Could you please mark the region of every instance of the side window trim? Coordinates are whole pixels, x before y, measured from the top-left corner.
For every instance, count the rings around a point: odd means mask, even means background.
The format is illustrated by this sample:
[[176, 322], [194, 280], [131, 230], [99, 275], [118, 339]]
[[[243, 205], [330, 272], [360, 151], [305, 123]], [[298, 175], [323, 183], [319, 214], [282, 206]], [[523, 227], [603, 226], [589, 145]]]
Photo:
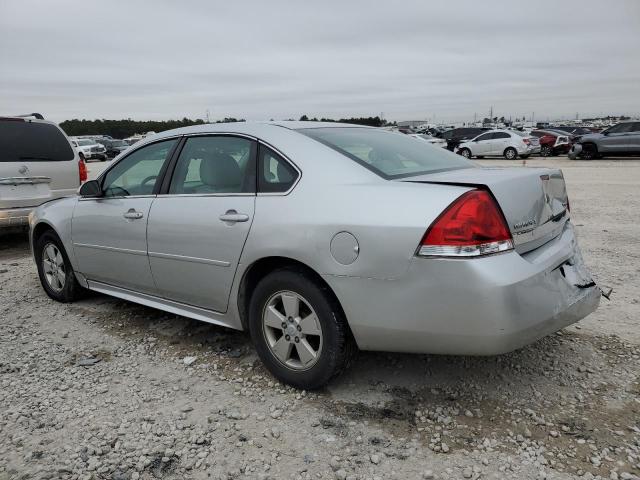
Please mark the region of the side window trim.
[[254, 171], [257, 172], [257, 166], [259, 145], [257, 139], [251, 136], [237, 133], [215, 132], [210, 133], [204, 133], [186, 134], [182, 136], [181, 140], [172, 154], [169, 162], [167, 162], [167, 168], [161, 184], [156, 195], [166, 197], [191, 196], [205, 197], [206, 196], [255, 196], [257, 191], [257, 173], [256, 173], [255, 192], [233, 193], [198, 193], [176, 194], [170, 194], [169, 191], [179, 158], [186, 143], [189, 138], [202, 137], [234, 137], [247, 139], [253, 142], [252, 151], [252, 160]]
[[96, 180], [97, 180], [101, 188], [103, 188], [107, 174], [119, 164], [140, 149], [150, 146], [154, 144], [169, 140], [176, 139], [178, 140], [172, 148], [172, 150], [168, 156], [168, 160], [165, 161], [159, 175], [159, 181], [156, 181], [153, 194], [138, 196], [139, 195], [133, 196], [109, 197], [110, 198], [150, 197], [157, 195], [157, 191], [160, 185], [163, 184], [167, 169], [177, 151], [179, 146], [181, 146], [183, 142], [182, 135], [176, 135], [174, 136], [165, 137], [155, 141], [143, 144], [132, 150], [127, 152], [127, 154], [111, 165], [100, 174]]
[[[270, 149], [278, 155], [290, 166], [298, 173], [297, 177], [289, 189], [283, 192], [261, 192], [259, 188], [259, 183], [258, 178], [260, 174], [260, 165], [256, 163], [256, 196], [287, 196], [296, 187], [302, 177], [302, 170], [287, 156], [274, 146], [262, 140], [258, 139], [258, 147], [263, 146]], [[258, 162], [260, 155], [260, 148], [257, 149], [256, 161]]]

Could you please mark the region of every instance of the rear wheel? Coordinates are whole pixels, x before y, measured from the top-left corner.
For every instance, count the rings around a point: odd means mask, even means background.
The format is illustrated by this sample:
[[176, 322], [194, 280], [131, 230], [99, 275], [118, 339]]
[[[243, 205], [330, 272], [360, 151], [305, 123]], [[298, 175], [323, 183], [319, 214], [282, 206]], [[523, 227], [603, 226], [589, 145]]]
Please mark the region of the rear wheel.
[[272, 272], [260, 281], [252, 294], [249, 307], [249, 329], [258, 354], [269, 371], [281, 381], [302, 389], [315, 389], [322, 386], [345, 369], [353, 355], [355, 347], [342, 311], [336, 300], [327, 288], [302, 271], [291, 269], [283, 269]]
[[548, 145], [544, 145], [541, 149], [541, 156], [546, 157], [552, 156], [553, 155], [553, 151], [552, 147]]
[[510, 147], [508, 147], [504, 152], [504, 157], [508, 160], [512, 160], [516, 159], [518, 155], [516, 150], [514, 148]]
[[47, 231], [35, 240], [34, 251], [39, 277], [43, 288], [49, 297], [60, 302], [71, 302], [78, 298], [82, 294], [84, 290], [77, 281], [72, 267], [61, 241], [55, 233], [51, 231]]
[[471, 158], [471, 152], [468, 148], [464, 148], [460, 150], [460, 155], [461, 155], [466, 158]]

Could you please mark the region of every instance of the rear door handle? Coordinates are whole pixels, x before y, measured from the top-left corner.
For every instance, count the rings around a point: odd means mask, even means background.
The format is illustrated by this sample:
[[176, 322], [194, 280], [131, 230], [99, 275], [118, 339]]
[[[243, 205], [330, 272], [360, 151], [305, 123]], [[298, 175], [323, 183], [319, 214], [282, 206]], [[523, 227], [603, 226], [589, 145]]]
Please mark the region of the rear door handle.
[[124, 218], [132, 220], [136, 219], [140, 219], [144, 216], [142, 212], [135, 211], [134, 209], [131, 209], [122, 215]]
[[245, 222], [249, 220], [249, 215], [239, 213], [235, 210], [229, 210], [218, 218], [223, 222], [232, 223]]

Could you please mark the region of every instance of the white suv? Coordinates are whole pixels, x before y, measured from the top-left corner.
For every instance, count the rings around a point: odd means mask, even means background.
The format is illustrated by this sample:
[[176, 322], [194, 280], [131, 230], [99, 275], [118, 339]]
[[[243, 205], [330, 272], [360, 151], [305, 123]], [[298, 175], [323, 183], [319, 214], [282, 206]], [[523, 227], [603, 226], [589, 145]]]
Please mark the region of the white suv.
[[533, 154], [540, 152], [540, 146], [539, 139], [526, 133], [512, 130], [492, 130], [483, 133], [472, 139], [459, 144], [455, 151], [466, 158], [476, 157], [481, 158], [485, 156], [503, 156], [507, 159], [511, 160], [515, 159], [519, 156], [524, 159]]
[[44, 120], [40, 113], [27, 116], [0, 117], [0, 228], [28, 224], [28, 216], [32, 209], [48, 201], [61, 197], [75, 195], [78, 188], [87, 175], [86, 166], [72, 147], [67, 137], [57, 124]]
[[75, 148], [80, 156], [83, 160], [96, 159], [103, 161], [107, 160], [106, 147], [92, 138], [71, 137], [70, 139], [71, 143]]

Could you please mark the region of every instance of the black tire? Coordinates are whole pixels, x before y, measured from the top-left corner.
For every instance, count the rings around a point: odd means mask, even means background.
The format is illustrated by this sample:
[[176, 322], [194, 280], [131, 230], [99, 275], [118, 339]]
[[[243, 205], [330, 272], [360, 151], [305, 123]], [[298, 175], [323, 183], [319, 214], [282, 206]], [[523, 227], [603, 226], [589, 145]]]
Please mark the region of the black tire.
[[466, 148], [464, 148], [460, 150], [460, 155], [466, 158], [471, 158], [472, 156], [470, 149]]
[[595, 144], [587, 143], [582, 145], [582, 151], [580, 155], [581, 159], [586, 160], [592, 160], [597, 159], [599, 155], [598, 154], [597, 146]]
[[517, 159], [518, 155], [516, 150], [511, 147], [507, 147], [509, 148], [505, 149], [504, 154], [505, 159], [509, 160], [513, 160]]
[[553, 149], [552, 147], [548, 145], [544, 145], [541, 149], [541, 156], [546, 157], [552, 156], [553, 154]]
[[[52, 231], [47, 231], [34, 240], [34, 253], [39, 277], [43, 288], [49, 297], [57, 301], [65, 303], [72, 302], [80, 297], [84, 294], [85, 290], [78, 282], [68, 257], [62, 243], [57, 235]], [[54, 245], [60, 253], [62, 257], [64, 265], [64, 276], [65, 280], [62, 289], [58, 290], [54, 289], [49, 283], [46, 277], [43, 260], [45, 250], [50, 245]]]
[[[330, 290], [300, 269], [284, 268], [270, 273], [261, 280], [252, 293], [249, 305], [249, 330], [258, 355], [268, 370], [281, 381], [297, 388], [310, 390], [322, 387], [345, 370], [352, 360], [357, 349], [341, 308]], [[268, 345], [263, 322], [263, 314], [267, 307], [269, 299], [283, 291], [292, 292], [302, 297], [313, 309], [319, 321], [322, 335], [322, 347], [314, 364], [306, 370], [297, 370], [287, 366], [279, 360]]]

